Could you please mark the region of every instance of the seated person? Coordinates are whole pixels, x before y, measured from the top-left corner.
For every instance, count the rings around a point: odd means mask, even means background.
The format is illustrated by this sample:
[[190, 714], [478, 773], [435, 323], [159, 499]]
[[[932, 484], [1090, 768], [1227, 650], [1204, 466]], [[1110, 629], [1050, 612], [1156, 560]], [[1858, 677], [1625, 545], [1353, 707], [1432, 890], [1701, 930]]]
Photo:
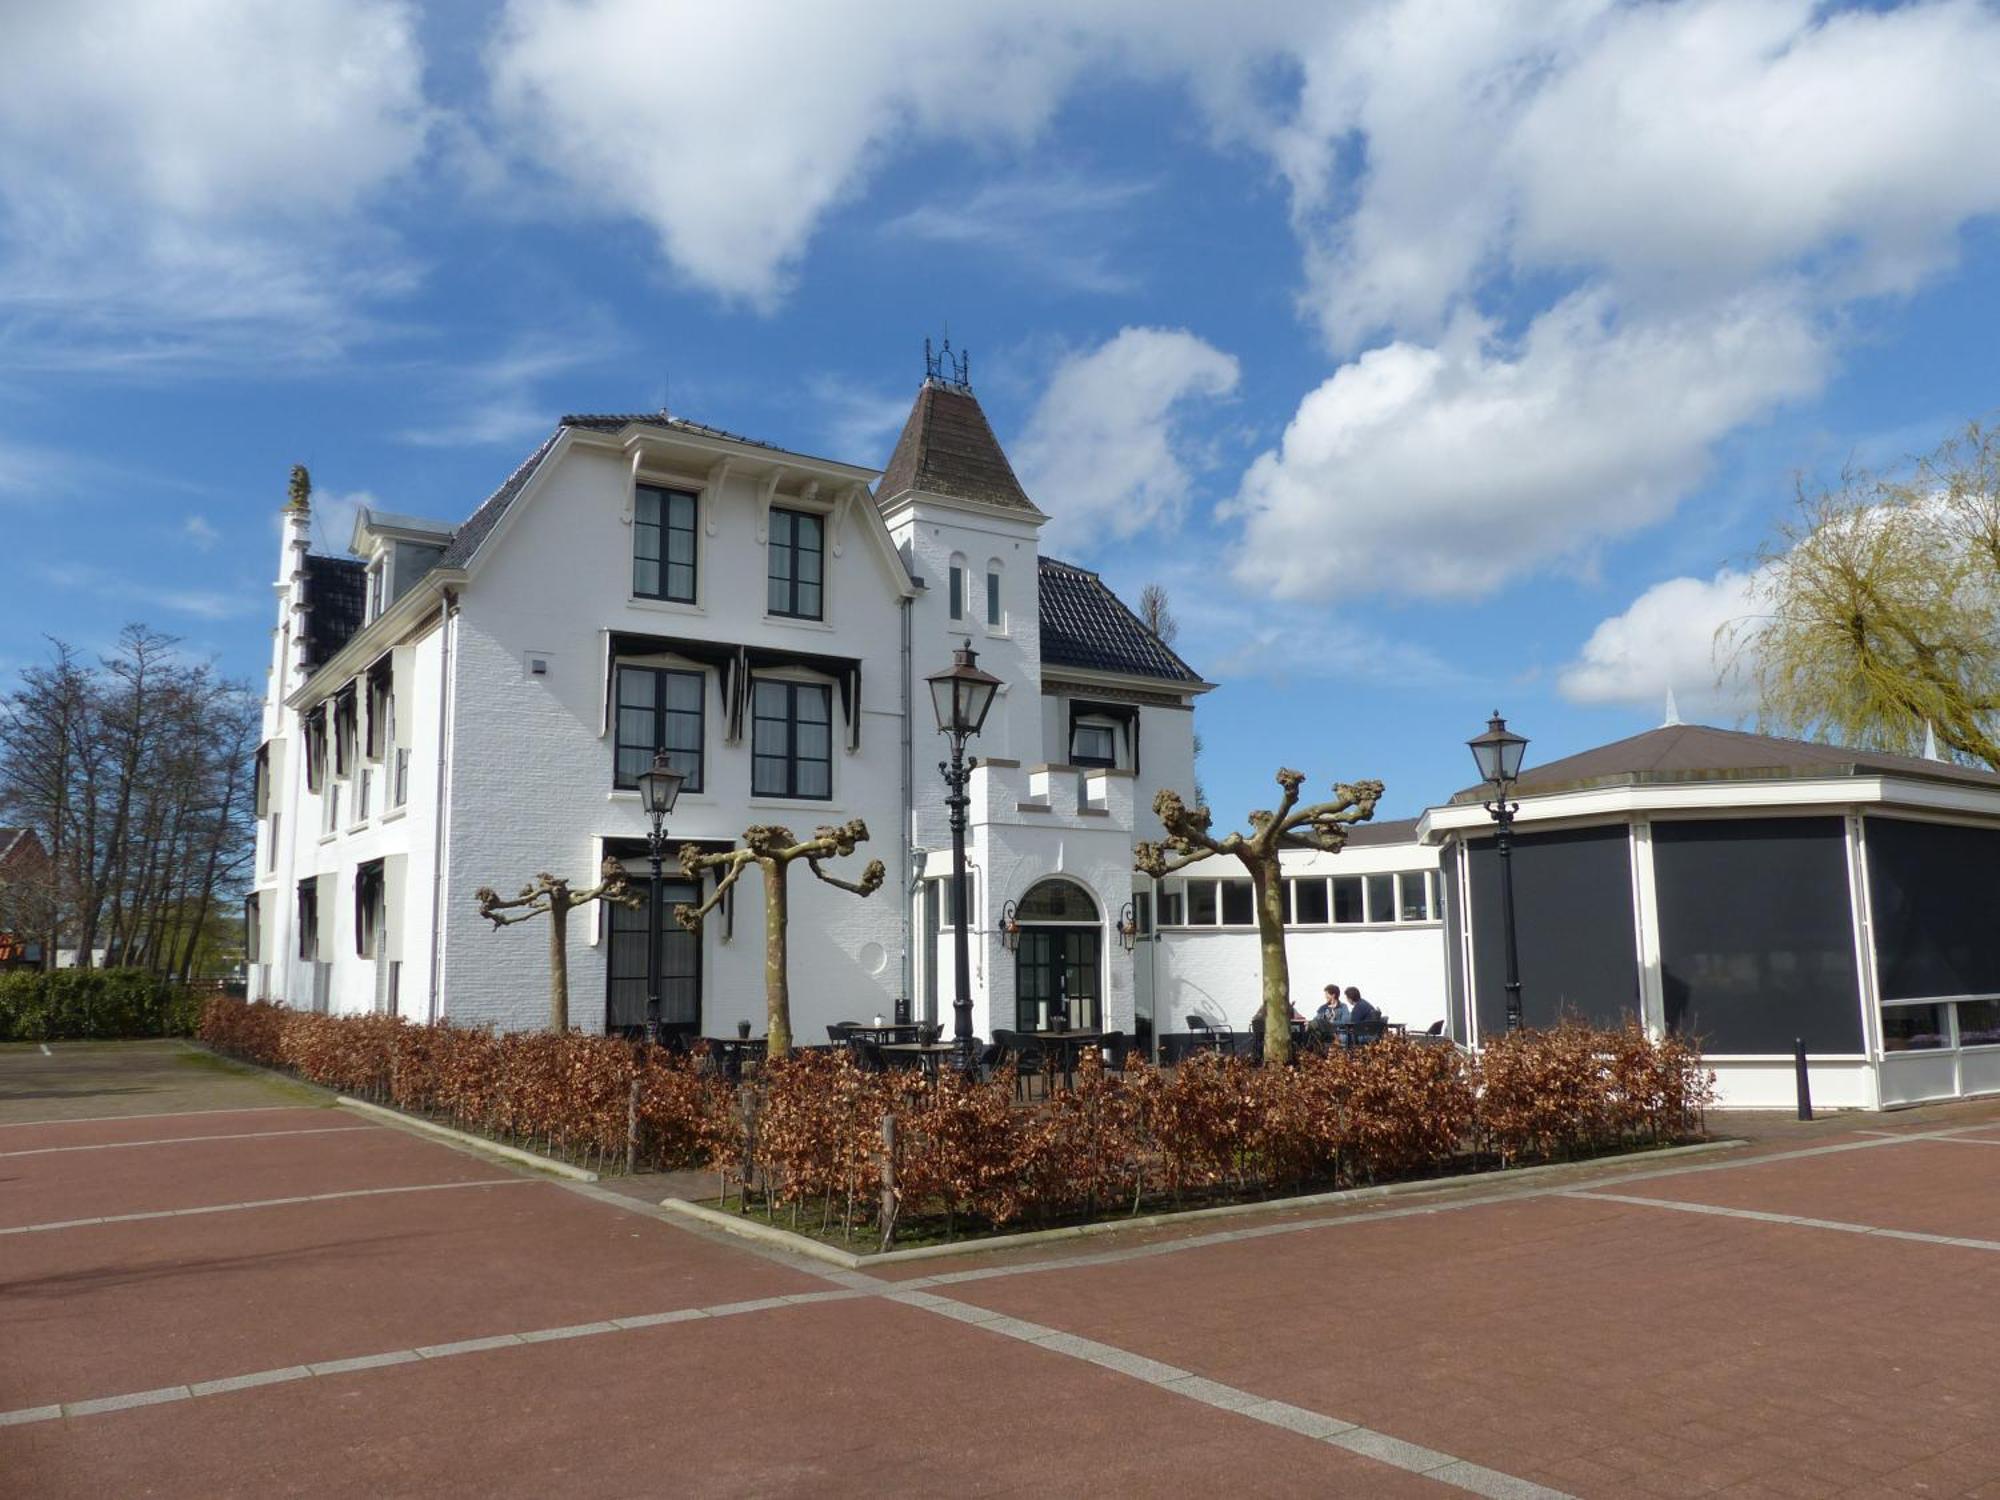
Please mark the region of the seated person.
[[1384, 1020], [1383, 1013], [1374, 1005], [1363, 997], [1358, 987], [1349, 986], [1345, 993], [1350, 1024], [1357, 1028], [1374, 1025]]
[[1338, 984], [1328, 984], [1323, 990], [1324, 1000], [1311, 1022], [1314, 1033], [1325, 1040], [1333, 1040], [1339, 1033], [1339, 1028], [1349, 1021], [1348, 1008]]

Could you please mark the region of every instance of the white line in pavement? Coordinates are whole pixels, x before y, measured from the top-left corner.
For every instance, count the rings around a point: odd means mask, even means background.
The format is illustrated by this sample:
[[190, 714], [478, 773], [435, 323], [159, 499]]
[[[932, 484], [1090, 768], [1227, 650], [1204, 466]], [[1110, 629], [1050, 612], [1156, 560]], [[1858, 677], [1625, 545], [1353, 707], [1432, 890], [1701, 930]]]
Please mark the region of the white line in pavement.
[[186, 1144], [290, 1136], [303, 1136], [380, 1129], [369, 1125], [332, 1127], [315, 1127], [302, 1130], [280, 1130], [151, 1139], [144, 1140], [45, 1147], [0, 1152], [0, 1159], [60, 1153], [113, 1150], [174, 1144]]
[[686, 1321], [725, 1317], [795, 1306], [856, 1299], [870, 1294], [858, 1290], [838, 1289], [629, 1316], [589, 1323], [509, 1333], [270, 1369], [227, 1378], [195, 1382], [73, 1402], [33, 1406], [0, 1413], [0, 1427], [89, 1415], [166, 1402], [181, 1401], [258, 1386], [317, 1378], [545, 1342], [604, 1335]]
[[894, 1283], [881, 1283], [888, 1299], [1022, 1342], [1046, 1351], [1099, 1366], [1170, 1393], [1312, 1438], [1395, 1468], [1496, 1500], [1566, 1500], [1562, 1492], [1333, 1416], [1264, 1397], [1101, 1342], [922, 1291], [893, 1290]]
[[54, 1231], [84, 1227], [145, 1221], [176, 1217], [191, 1217], [218, 1213], [376, 1196], [451, 1190], [463, 1188], [532, 1184], [536, 1179], [524, 1177], [504, 1177], [464, 1181], [361, 1189], [233, 1202], [176, 1209], [136, 1212], [0, 1228], [0, 1236]]
[[189, 1117], [219, 1114], [245, 1114], [259, 1112], [277, 1112], [289, 1110], [316, 1110], [325, 1107], [314, 1104], [296, 1104], [283, 1106], [228, 1107], [202, 1110], [152, 1112], [131, 1114], [0, 1122], [0, 1129], [43, 1127]]
[[1727, 1217], [1788, 1226], [1809, 1228], [1866, 1236], [2000, 1252], [2000, 1241], [1896, 1229], [1853, 1222], [1823, 1219], [1695, 1202], [1659, 1199], [1578, 1188], [1567, 1191], [1561, 1196], [1589, 1201], [1604, 1201], [1701, 1215]]

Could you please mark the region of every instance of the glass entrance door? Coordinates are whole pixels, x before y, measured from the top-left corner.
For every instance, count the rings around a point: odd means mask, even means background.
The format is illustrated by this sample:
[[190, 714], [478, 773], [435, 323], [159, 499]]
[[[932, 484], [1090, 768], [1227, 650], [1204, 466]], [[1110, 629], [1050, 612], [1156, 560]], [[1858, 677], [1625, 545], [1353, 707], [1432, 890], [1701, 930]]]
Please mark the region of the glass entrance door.
[[1058, 1000], [1066, 1000], [1069, 1025], [1077, 1029], [1101, 1026], [1100, 933], [1095, 927], [1023, 927], [1016, 955], [1017, 1029], [1024, 1031], [1047, 1031], [1052, 1007]]
[[[646, 1021], [648, 984], [647, 941], [649, 926], [657, 933], [660, 956], [660, 1019], [663, 1033], [698, 1036], [701, 1026], [701, 942], [699, 934], [685, 931], [672, 916], [676, 904], [698, 904], [702, 897], [699, 885], [681, 880], [662, 880], [659, 912], [610, 905], [609, 974], [606, 1029], [612, 1032], [639, 1030]], [[648, 898], [650, 882], [642, 877], [632, 883], [644, 903]]]

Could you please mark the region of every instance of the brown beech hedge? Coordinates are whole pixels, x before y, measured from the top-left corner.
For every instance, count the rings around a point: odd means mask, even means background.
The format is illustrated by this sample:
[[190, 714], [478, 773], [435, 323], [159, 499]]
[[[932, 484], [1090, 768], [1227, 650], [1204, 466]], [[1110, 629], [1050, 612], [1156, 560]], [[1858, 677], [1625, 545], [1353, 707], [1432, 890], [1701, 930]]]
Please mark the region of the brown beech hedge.
[[1027, 1108], [1016, 1105], [1011, 1073], [982, 1082], [860, 1072], [842, 1055], [806, 1051], [769, 1065], [741, 1092], [692, 1061], [606, 1037], [417, 1025], [379, 1016], [322, 1016], [261, 1003], [216, 999], [205, 1010], [199, 1035], [212, 1047], [331, 1087], [603, 1166], [632, 1158], [642, 1169], [704, 1167], [745, 1188], [803, 1229], [863, 1231], [887, 1244], [921, 1220], [943, 1230], [1094, 1218], [1189, 1200], [1269, 1195], [1473, 1167], [1578, 1156], [1698, 1136], [1714, 1082], [1691, 1043], [1571, 1024], [1494, 1039], [1476, 1059], [1455, 1047], [1396, 1040], [1305, 1055], [1289, 1067], [1256, 1067], [1239, 1058], [1197, 1053], [1170, 1072], [1135, 1063], [1121, 1075], [1085, 1059], [1073, 1086]]

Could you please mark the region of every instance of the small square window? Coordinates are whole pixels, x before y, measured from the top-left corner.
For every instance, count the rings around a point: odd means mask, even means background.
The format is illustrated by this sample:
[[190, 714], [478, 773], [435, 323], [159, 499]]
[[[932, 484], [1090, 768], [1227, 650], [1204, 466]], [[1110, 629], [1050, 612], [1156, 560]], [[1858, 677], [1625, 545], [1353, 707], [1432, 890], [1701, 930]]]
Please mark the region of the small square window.
[[1250, 926], [1255, 924], [1254, 888], [1249, 879], [1228, 879], [1221, 882], [1221, 913], [1223, 926]]
[[1188, 926], [1216, 926], [1219, 910], [1219, 901], [1216, 880], [1190, 880], [1186, 887], [1188, 912]]
[[1322, 878], [1302, 878], [1291, 882], [1293, 889], [1292, 921], [1300, 925], [1326, 925], [1330, 919], [1327, 881]]
[[1365, 877], [1367, 889], [1367, 920], [1372, 923], [1383, 923], [1396, 921], [1395, 892], [1395, 876], [1388, 874], [1372, 874]]
[[1365, 921], [1362, 880], [1359, 876], [1338, 876], [1331, 879], [1333, 922], [1339, 925], [1355, 925]]

